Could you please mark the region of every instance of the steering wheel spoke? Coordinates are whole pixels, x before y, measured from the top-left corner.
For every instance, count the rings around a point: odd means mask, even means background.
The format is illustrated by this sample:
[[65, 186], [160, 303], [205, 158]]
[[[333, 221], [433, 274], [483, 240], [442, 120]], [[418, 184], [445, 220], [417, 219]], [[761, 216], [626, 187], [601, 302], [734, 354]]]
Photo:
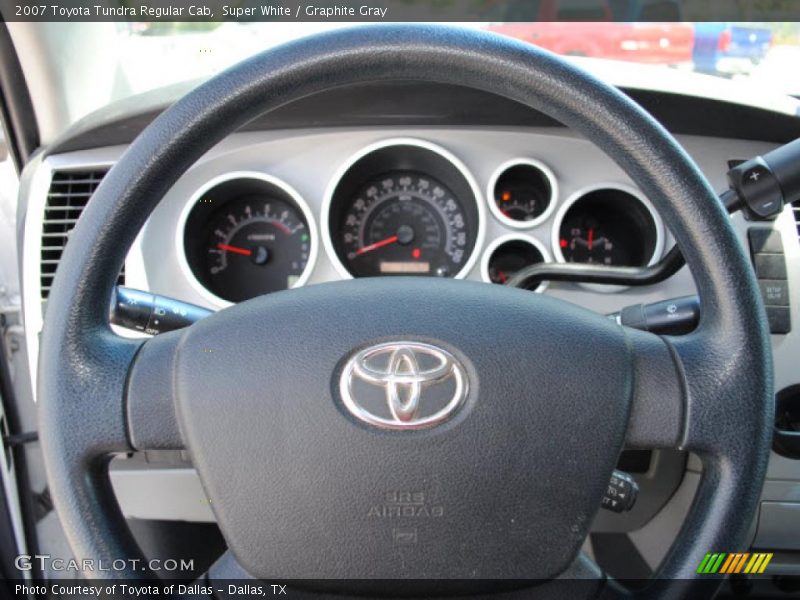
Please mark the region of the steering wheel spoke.
[[633, 350], [634, 364], [634, 381], [633, 398], [626, 437], [626, 447], [637, 449], [675, 448], [680, 446], [682, 439], [686, 405], [684, 376], [679, 359], [665, 338], [654, 334], [632, 329], [626, 329]]
[[184, 448], [175, 411], [174, 378], [174, 368], [178, 347], [184, 331], [175, 331], [153, 337], [142, 346], [132, 362], [130, 369], [125, 392], [126, 398], [126, 415], [131, 446], [137, 450], [175, 450]]

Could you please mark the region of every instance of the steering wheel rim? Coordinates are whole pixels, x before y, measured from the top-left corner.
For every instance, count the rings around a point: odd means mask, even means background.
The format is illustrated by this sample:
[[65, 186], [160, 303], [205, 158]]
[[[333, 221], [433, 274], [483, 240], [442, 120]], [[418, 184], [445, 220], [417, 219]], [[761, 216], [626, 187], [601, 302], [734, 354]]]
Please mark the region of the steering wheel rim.
[[[639, 388], [665, 375], [656, 367], [666, 359], [680, 374], [666, 389], [677, 389], [680, 398], [661, 407], [651, 390], [633, 408], [628, 443], [678, 447], [699, 454], [705, 470], [692, 508], [656, 579], [690, 579], [705, 552], [738, 549], [750, 524], [740, 517], [755, 512], [766, 470], [772, 422], [772, 365], [766, 320], [754, 275], [725, 213], [702, 173], [666, 130], [627, 97], [544, 50], [487, 34], [444, 27], [415, 25], [368, 27], [331, 33], [288, 44], [245, 61], [205, 83], [159, 116], [134, 142], [106, 176], [72, 234], [51, 290], [41, 345], [39, 385], [41, 441], [54, 503], [76, 556], [110, 560], [140, 555], [115, 501], [107, 473], [108, 456], [141, 447], [142, 432], [132, 430], [130, 408], [121, 403], [129, 393], [131, 366], [143, 355], [142, 342], [119, 338], [108, 327], [107, 301], [131, 243], [156, 205], [180, 175], [215, 144], [257, 115], [304, 96], [337, 86], [394, 79], [412, 79], [469, 86], [493, 92], [542, 111], [582, 134], [612, 157], [650, 198], [673, 233], [694, 277], [704, 310], [698, 330], [688, 336], [658, 340], [665, 348], [654, 349], [652, 336], [632, 335], [630, 344], [649, 348], [641, 356], [660, 356], [639, 371]], [[676, 423], [663, 427], [648, 419], [650, 409], [671, 412]], [[669, 597], [675, 589], [654, 581], [647, 597]], [[103, 574], [134, 579], [153, 575], [129, 568]], [[121, 400], [110, 407], [109, 397]]]

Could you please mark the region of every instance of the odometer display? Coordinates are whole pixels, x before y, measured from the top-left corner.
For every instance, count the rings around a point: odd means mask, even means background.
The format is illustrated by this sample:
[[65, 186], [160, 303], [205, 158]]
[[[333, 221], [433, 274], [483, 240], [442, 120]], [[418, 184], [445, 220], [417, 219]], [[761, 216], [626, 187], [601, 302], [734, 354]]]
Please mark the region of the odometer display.
[[338, 230], [338, 253], [349, 272], [355, 277], [364, 277], [386, 275], [415, 275], [453, 277], [462, 270], [475, 242], [470, 237], [469, 219], [459, 199], [445, 184], [434, 177], [417, 171], [392, 171], [374, 178], [361, 187], [343, 212]]

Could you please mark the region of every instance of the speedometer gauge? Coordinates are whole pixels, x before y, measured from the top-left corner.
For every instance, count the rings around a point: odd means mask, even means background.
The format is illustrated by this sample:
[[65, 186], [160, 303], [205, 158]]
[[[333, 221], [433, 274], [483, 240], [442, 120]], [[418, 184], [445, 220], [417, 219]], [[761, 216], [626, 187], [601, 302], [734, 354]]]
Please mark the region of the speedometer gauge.
[[452, 276], [462, 268], [468, 248], [467, 222], [463, 209], [454, 195], [444, 184], [433, 177], [421, 173], [400, 171], [385, 174], [366, 184], [353, 200], [345, 214], [341, 234], [341, 247], [344, 251], [348, 270], [356, 277], [383, 275], [430, 275], [442, 277]]
[[271, 178], [250, 176], [228, 179], [211, 186], [199, 195], [187, 219], [184, 231], [184, 244], [188, 266], [196, 280], [214, 297], [230, 302], [239, 302], [256, 296], [297, 286], [306, 279], [315, 246], [313, 224], [302, 200], [293, 190]]
[[367, 148], [354, 158], [331, 187], [323, 212], [323, 219], [328, 225], [330, 248], [334, 263], [342, 273], [353, 277], [400, 276], [460, 277], [465, 275], [474, 263], [481, 236], [481, 205], [476, 184], [461, 162], [442, 148], [420, 140], [402, 139], [382, 142]]

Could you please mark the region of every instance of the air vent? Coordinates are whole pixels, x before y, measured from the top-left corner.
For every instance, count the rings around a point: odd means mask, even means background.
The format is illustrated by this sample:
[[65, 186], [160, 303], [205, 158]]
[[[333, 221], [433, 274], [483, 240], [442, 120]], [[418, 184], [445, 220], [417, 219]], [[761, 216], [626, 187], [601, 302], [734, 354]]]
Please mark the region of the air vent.
[[798, 233], [798, 237], [800, 237], [800, 199], [792, 203], [792, 207]]
[[[106, 174], [106, 170], [80, 170], [58, 171], [53, 173], [44, 213], [42, 232], [41, 263], [41, 293], [43, 301], [48, 298], [55, 273], [70, 234], [88, 201]], [[124, 283], [124, 269], [120, 276], [120, 284]]]

